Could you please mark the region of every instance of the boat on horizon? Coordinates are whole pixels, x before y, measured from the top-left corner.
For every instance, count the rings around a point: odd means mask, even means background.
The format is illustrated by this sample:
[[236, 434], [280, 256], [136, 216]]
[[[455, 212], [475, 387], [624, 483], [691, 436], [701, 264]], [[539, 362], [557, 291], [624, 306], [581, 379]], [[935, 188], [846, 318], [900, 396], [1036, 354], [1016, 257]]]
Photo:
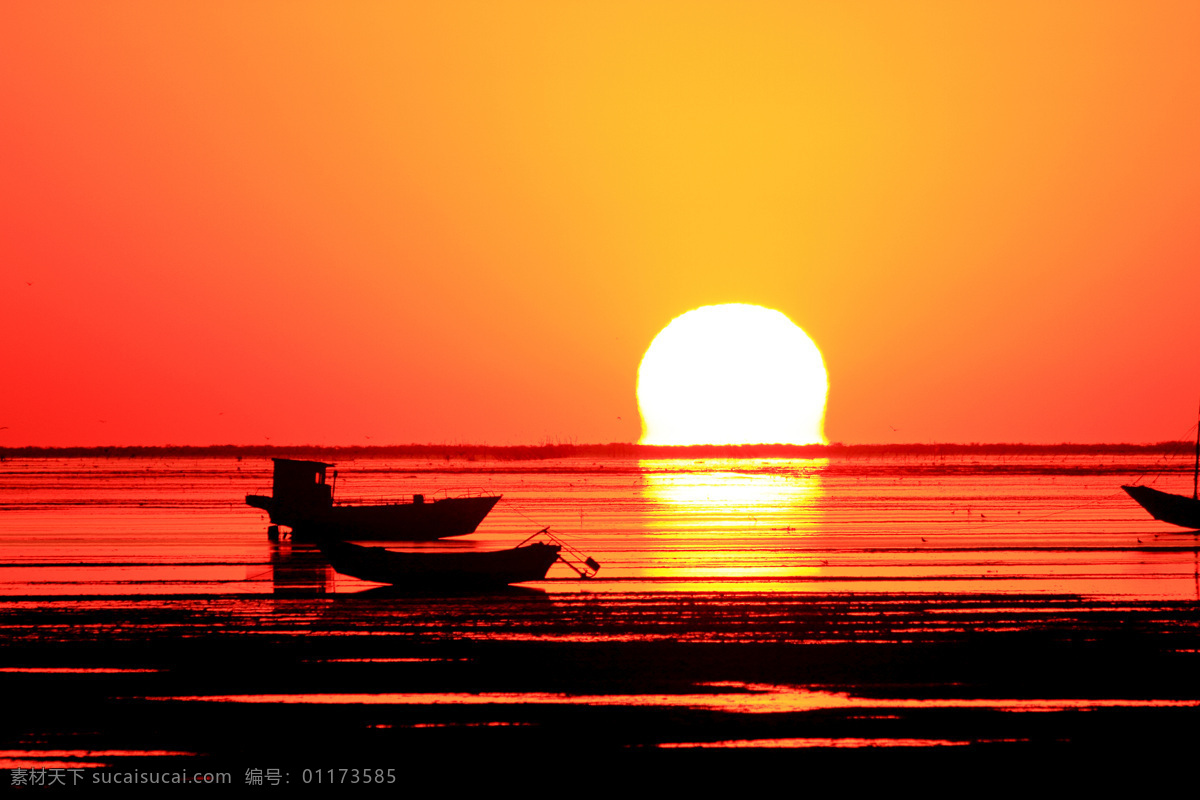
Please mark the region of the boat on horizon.
[[246, 495], [246, 504], [267, 511], [272, 525], [271, 537], [277, 537], [279, 525], [290, 527], [292, 538], [317, 540], [428, 541], [472, 533], [500, 499], [501, 495], [485, 495], [428, 499], [422, 494], [413, 494], [411, 502], [370, 505], [339, 505], [334, 503], [333, 488], [326, 480], [327, 472], [334, 465], [321, 462], [274, 458], [272, 495]]
[[1193, 486], [1193, 494], [1190, 498], [1185, 495], [1173, 494], [1143, 486], [1131, 485], [1123, 485], [1122, 489], [1156, 519], [1188, 529], [1200, 529], [1200, 423], [1198, 421]]

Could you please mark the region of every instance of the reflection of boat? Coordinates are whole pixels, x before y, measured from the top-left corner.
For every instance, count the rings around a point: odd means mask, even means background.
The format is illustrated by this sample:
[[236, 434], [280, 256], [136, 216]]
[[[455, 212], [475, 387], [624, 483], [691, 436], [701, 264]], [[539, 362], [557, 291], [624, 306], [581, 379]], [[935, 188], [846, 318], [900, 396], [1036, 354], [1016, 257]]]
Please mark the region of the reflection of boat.
[[285, 542], [270, 548], [269, 569], [255, 575], [253, 579], [264, 578], [269, 574], [272, 591], [277, 596], [323, 595], [333, 590], [331, 582], [333, 574], [327, 561], [316, 547], [305, 544]]
[[344, 542], [332, 541], [321, 543], [320, 548], [336, 571], [363, 580], [392, 584], [405, 588], [482, 588], [543, 579], [551, 565], [558, 560], [560, 545], [536, 542], [501, 551], [452, 553], [419, 553], [391, 551], [381, 547], [365, 547]]
[[413, 495], [413, 502], [375, 505], [334, 505], [331, 485], [326, 484], [326, 470], [332, 466], [321, 462], [274, 459], [272, 496], [246, 495], [248, 505], [268, 511], [272, 524], [289, 526], [296, 538], [424, 541], [472, 533], [499, 500], [500, 496], [449, 497], [427, 501], [423, 495]]
[[1192, 497], [1167, 493], [1147, 487], [1126, 485], [1122, 487], [1129, 495], [1156, 519], [1190, 529], [1200, 529], [1200, 500], [1197, 493], [1200, 488], [1200, 425], [1197, 430], [1196, 456]]

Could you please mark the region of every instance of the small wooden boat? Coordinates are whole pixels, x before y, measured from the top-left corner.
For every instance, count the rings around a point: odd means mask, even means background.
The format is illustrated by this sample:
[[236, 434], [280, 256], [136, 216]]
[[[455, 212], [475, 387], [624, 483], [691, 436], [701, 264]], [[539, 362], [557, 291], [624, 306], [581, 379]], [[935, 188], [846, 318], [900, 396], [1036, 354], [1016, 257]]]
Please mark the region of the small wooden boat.
[[1122, 489], [1156, 519], [1185, 528], [1200, 529], [1200, 498], [1197, 493], [1200, 488], [1200, 424], [1197, 425], [1193, 493], [1191, 497], [1163, 492], [1145, 486], [1123, 485]]
[[534, 542], [506, 550], [485, 552], [443, 553], [396, 552], [380, 547], [365, 547], [346, 542], [326, 541], [318, 546], [336, 571], [359, 579], [415, 589], [477, 588], [500, 587], [510, 584], [543, 579], [551, 565], [559, 558], [560, 545]]
[[246, 495], [247, 505], [267, 511], [273, 525], [283, 525], [292, 529], [292, 536], [301, 539], [349, 539], [373, 541], [426, 541], [472, 533], [501, 498], [497, 495], [451, 497], [428, 500], [421, 494], [413, 495], [412, 502], [374, 505], [334, 505], [332, 486], [326, 483], [327, 470], [334, 465], [319, 462], [284, 459], [274, 459], [272, 496]]
[[1128, 494], [1156, 519], [1175, 525], [1191, 529], [1200, 529], [1200, 499], [1163, 492], [1144, 486], [1127, 486], [1121, 486]]

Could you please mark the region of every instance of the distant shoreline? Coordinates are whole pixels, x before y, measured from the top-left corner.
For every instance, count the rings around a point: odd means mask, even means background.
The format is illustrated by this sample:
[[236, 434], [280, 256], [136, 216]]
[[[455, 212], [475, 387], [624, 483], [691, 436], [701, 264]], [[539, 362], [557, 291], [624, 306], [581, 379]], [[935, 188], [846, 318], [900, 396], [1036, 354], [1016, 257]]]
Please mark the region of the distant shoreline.
[[572, 458], [629, 458], [652, 459], [693, 458], [808, 458], [922, 456], [1166, 454], [1192, 451], [1193, 442], [1161, 442], [1148, 444], [1054, 444], [972, 443], [906, 444], [706, 445], [663, 446], [628, 443], [588, 444], [514, 445], [507, 446], [430, 444], [363, 446], [332, 446], [310, 445], [284, 446], [243, 445], [179, 446], [0, 447], [0, 459], [27, 458], [148, 458], [181, 457], [195, 458], [268, 457], [332, 459], [367, 458], [422, 458], [512, 461]]

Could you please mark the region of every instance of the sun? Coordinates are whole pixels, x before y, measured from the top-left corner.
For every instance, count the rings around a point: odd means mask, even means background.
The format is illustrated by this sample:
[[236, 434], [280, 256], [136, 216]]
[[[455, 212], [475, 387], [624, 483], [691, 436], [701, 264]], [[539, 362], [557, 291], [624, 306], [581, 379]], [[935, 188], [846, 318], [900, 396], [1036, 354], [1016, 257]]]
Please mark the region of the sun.
[[642, 444], [676, 445], [691, 444], [826, 443], [823, 430], [828, 381], [822, 354], [805, 332], [780, 311], [747, 304], [729, 304], [699, 307], [672, 320], [652, 341], [639, 366], [637, 396], [643, 423]]

